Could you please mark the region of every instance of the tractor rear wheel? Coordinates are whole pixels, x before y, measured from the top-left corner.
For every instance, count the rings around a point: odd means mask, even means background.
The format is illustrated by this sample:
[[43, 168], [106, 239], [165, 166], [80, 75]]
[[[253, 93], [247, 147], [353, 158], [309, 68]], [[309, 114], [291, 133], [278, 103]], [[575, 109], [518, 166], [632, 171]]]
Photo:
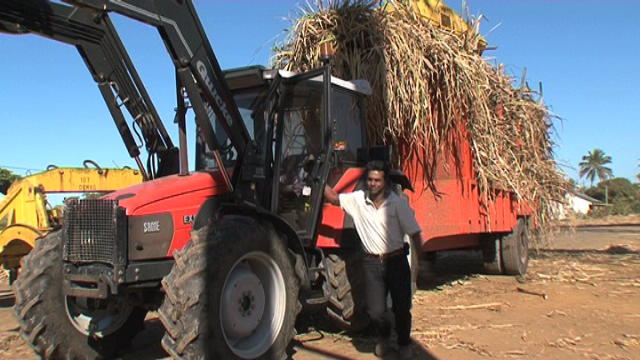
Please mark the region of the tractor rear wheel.
[[295, 333], [294, 324], [301, 307], [298, 298], [300, 282], [294, 271], [294, 258], [290, 253], [284, 240], [268, 225], [262, 225], [252, 218], [236, 216], [228, 216], [219, 221], [192, 232], [192, 239], [184, 249], [175, 253], [175, 264], [171, 272], [161, 281], [166, 295], [158, 313], [166, 331], [161, 345], [173, 358], [188, 359], [257, 359], [280, 359], [286, 357], [289, 344]]
[[119, 350], [125, 348], [137, 333], [143, 329], [146, 311], [128, 304], [124, 298], [91, 299], [65, 296], [63, 292], [62, 249], [62, 235], [57, 231], [49, 234], [38, 241], [35, 248], [25, 257], [21, 273], [14, 284], [14, 290], [16, 298], [14, 309], [20, 325], [20, 332], [38, 355], [45, 359], [91, 359], [110, 358]]
[[323, 284], [323, 291], [328, 300], [326, 311], [333, 324], [343, 330], [353, 332], [358, 332], [364, 329], [368, 325], [369, 321], [366, 314], [365, 291], [364, 279], [362, 275], [362, 271], [361, 258], [356, 254], [343, 255], [343, 253], [334, 253], [324, 257], [325, 277]]
[[[354, 332], [362, 331], [369, 323], [369, 319], [366, 313], [366, 287], [362, 272], [361, 256], [354, 252], [338, 252], [327, 255], [324, 259], [325, 277], [323, 284], [323, 291], [328, 300], [326, 308], [327, 314], [335, 326], [345, 331]], [[417, 283], [419, 270], [420, 244], [414, 242], [407, 236], [405, 240], [409, 246], [409, 251], [407, 258], [411, 271], [411, 292], [413, 296], [417, 290]], [[388, 296], [388, 306], [391, 307], [391, 297]]]

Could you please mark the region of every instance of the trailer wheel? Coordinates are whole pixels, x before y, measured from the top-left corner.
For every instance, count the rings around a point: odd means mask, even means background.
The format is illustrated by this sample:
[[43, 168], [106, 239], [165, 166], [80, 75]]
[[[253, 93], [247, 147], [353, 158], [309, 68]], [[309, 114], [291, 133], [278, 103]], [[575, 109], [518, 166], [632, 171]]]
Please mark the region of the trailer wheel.
[[501, 237], [493, 234], [486, 234], [481, 240], [481, 244], [483, 259], [483, 265], [485, 273], [492, 275], [500, 275], [503, 273], [503, 269], [501, 249]]
[[328, 300], [326, 310], [329, 317], [335, 326], [343, 330], [353, 332], [358, 332], [364, 329], [368, 325], [369, 320], [366, 314], [365, 291], [365, 286], [362, 274], [361, 259], [355, 252], [347, 255], [334, 253], [324, 257], [325, 277], [323, 284], [323, 291]]
[[65, 296], [62, 290], [62, 236], [57, 230], [40, 239], [33, 250], [25, 257], [20, 275], [14, 283], [14, 290], [16, 297], [14, 309], [19, 322], [21, 335], [26, 339], [37, 354], [45, 359], [96, 359], [112, 357], [118, 349], [124, 349], [143, 327], [146, 311], [123, 302], [112, 299], [102, 300], [82, 300]]
[[279, 359], [285, 357], [289, 344], [295, 333], [294, 324], [301, 307], [298, 298], [300, 281], [293, 270], [293, 258], [284, 242], [273, 230], [259, 224], [249, 217], [229, 217], [192, 233], [192, 240], [183, 250], [175, 253], [175, 266], [162, 282], [166, 295], [158, 313], [166, 331], [161, 344], [172, 357], [182, 359], [237, 359]]
[[503, 237], [501, 241], [501, 248], [504, 273], [508, 275], [525, 275], [527, 270], [529, 257], [528, 252], [528, 244], [529, 238], [528, 227], [526, 219], [521, 217], [518, 220], [516, 225], [511, 233]]

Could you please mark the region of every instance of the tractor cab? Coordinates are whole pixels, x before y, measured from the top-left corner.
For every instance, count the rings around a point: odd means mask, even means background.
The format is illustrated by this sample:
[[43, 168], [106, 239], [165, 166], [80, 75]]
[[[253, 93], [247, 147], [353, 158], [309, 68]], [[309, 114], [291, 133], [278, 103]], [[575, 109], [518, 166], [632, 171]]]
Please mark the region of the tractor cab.
[[[321, 70], [298, 74], [293, 72], [266, 69], [262, 67], [249, 67], [225, 71], [225, 77], [247, 129], [256, 145], [255, 158], [244, 162], [260, 165], [251, 170], [251, 180], [257, 190], [257, 202], [260, 206], [281, 217], [295, 230], [300, 238], [310, 240], [315, 232], [316, 222], [322, 202], [322, 192], [327, 176], [337, 177], [347, 169], [363, 164], [358, 154], [367, 147], [365, 121], [365, 96], [372, 94], [368, 82], [362, 80], [346, 81], [333, 76], [326, 76], [326, 71]], [[216, 163], [209, 153], [203, 140], [198, 136], [196, 145], [197, 168], [203, 170], [215, 168]], [[217, 131], [219, 142], [222, 146], [226, 166], [233, 166], [237, 155], [223, 131]]]

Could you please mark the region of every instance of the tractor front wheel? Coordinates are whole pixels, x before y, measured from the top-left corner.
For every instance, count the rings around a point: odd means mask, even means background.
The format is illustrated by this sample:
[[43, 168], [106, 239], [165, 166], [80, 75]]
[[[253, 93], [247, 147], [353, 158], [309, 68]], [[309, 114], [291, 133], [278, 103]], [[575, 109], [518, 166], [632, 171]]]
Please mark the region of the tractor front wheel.
[[14, 290], [16, 297], [14, 309], [20, 325], [20, 331], [24, 339], [28, 339], [35, 352], [44, 359], [92, 359], [111, 358], [117, 351], [126, 347], [137, 333], [143, 329], [145, 310], [131, 305], [122, 298], [93, 299], [64, 296], [62, 283], [62, 237], [58, 230], [49, 234], [38, 241], [35, 248], [25, 257], [21, 273], [14, 284]]
[[294, 324], [301, 307], [298, 300], [299, 282], [293, 267], [294, 259], [282, 238], [269, 225], [262, 225], [252, 218], [236, 216], [228, 216], [220, 221], [192, 233], [192, 240], [183, 250], [175, 253], [175, 266], [162, 283], [166, 294], [165, 300], [159, 310], [160, 319], [167, 330], [161, 344], [174, 358], [189, 359], [213, 358], [218, 359], [277, 359], [284, 358], [295, 331]]

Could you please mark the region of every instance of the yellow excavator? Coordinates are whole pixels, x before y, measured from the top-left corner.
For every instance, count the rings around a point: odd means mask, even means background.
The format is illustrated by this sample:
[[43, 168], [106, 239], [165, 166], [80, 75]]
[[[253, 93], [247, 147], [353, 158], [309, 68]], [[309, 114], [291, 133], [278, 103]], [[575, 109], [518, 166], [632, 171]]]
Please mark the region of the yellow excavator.
[[[478, 19], [472, 19], [469, 15], [467, 20], [457, 14], [454, 10], [447, 6], [443, 0], [409, 0], [409, 4], [411, 5], [415, 12], [426, 18], [428, 18], [432, 24], [441, 28], [446, 29], [455, 33], [459, 36], [464, 38], [475, 39], [475, 51], [480, 54], [487, 48], [487, 41], [479, 34]], [[387, 2], [385, 9], [388, 11], [395, 11], [393, 3]]]
[[46, 171], [28, 176], [13, 183], [9, 188], [6, 195], [0, 202], [0, 264], [9, 274], [9, 279], [11, 283], [17, 276], [21, 258], [31, 251], [37, 240], [59, 225], [62, 219], [62, 207], [51, 207], [47, 200], [47, 193], [67, 193], [102, 194], [143, 182], [143, 178], [139, 171], [127, 168], [119, 169], [99, 167], [96, 163], [90, 160], [86, 160], [83, 168], [63, 168], [50, 165]]

